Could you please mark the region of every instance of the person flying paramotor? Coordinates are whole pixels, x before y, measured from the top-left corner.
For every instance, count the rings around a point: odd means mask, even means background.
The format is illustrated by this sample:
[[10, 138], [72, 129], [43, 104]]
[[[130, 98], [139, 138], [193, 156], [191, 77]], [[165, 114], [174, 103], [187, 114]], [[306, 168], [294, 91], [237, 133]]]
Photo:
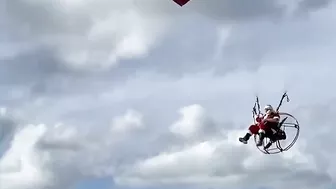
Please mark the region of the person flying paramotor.
[[[239, 138], [239, 141], [247, 145], [247, 142], [252, 135], [254, 135], [254, 138], [257, 148], [261, 151], [266, 154], [274, 154], [285, 151], [289, 150], [295, 143], [299, 136], [300, 127], [298, 122], [296, 118], [292, 115], [288, 113], [284, 112], [279, 112], [279, 110], [285, 97], [289, 103], [289, 99], [287, 93], [285, 92], [282, 97], [278, 106], [275, 111], [271, 105], [266, 105], [264, 109], [266, 114], [261, 113], [259, 101], [258, 97], [256, 97], [256, 101], [254, 105], [252, 113], [253, 113], [254, 123], [250, 126], [248, 131], [244, 137]], [[291, 133], [294, 136], [290, 137]]]

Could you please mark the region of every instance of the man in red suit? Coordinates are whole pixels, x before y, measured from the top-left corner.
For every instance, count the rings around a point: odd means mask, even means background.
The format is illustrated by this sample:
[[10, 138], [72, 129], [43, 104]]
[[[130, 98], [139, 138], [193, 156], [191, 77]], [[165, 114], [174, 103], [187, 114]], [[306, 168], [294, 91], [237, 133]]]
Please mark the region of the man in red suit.
[[250, 137], [254, 134], [259, 134], [259, 141], [257, 142], [257, 146], [261, 146], [265, 137], [266, 133], [274, 133], [278, 130], [278, 126], [280, 118], [279, 114], [275, 111], [271, 105], [266, 105], [264, 109], [265, 111], [265, 115], [260, 115], [255, 118], [257, 123], [250, 126], [248, 130], [248, 131], [244, 137], [239, 138], [239, 141], [245, 144], [246, 144]]

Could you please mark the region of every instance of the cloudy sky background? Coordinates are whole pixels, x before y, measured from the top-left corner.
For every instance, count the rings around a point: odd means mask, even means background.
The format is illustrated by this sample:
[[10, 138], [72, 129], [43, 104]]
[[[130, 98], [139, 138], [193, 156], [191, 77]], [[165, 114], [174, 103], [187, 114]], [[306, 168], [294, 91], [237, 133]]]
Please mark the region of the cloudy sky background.
[[[334, 130], [336, 107], [335, 101], [336, 95], [333, 84], [336, 80], [335, 72], [336, 46], [335, 3], [331, 0], [257, 0], [253, 1], [235, 0], [193, 0], [182, 8], [168, 0], [60, 0], [56, 1], [28, 0], [2, 0], [0, 22], [0, 100], [1, 110], [0, 189], [146, 189], [150, 188], [173, 189], [185, 188], [198, 189], [215, 188], [250, 189], [255, 188], [326, 189], [333, 188], [336, 177], [336, 164], [333, 160], [336, 156]], [[284, 90], [288, 90], [291, 102], [284, 105], [282, 110], [289, 112], [296, 116], [301, 126], [300, 138], [291, 150], [281, 155], [269, 156], [259, 153], [252, 140], [247, 146], [238, 143], [238, 137], [244, 134], [251, 121], [251, 109], [255, 94], [259, 94], [262, 104], [269, 103], [276, 105]]]

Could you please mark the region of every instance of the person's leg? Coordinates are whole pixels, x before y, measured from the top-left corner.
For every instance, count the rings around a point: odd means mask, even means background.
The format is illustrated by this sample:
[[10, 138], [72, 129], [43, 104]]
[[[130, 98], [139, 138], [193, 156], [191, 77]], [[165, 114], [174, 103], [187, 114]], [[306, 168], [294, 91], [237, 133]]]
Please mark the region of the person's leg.
[[248, 131], [245, 135], [244, 137], [239, 138], [239, 141], [245, 144], [247, 144], [247, 142], [252, 135], [253, 134], [257, 134], [259, 129], [259, 126], [255, 125], [251, 125], [248, 130]]
[[275, 139], [277, 133], [279, 129], [278, 128], [278, 123], [276, 122], [267, 122], [264, 124], [265, 123], [260, 123], [259, 126], [259, 141], [257, 142], [257, 146], [261, 146], [265, 137], [267, 132], [267, 137], [271, 139], [274, 139], [275, 142], [278, 139]]
[[271, 129], [274, 136], [275, 140], [284, 140], [286, 139], [286, 135], [284, 131], [279, 128], [279, 123], [274, 122], [270, 123], [269, 123], [268, 127], [270, 128], [270, 131]]
[[263, 141], [265, 137], [266, 133], [267, 125], [262, 122], [258, 125], [259, 127], [258, 133], [259, 135], [259, 139], [257, 143], [257, 146], [261, 146], [263, 143]]
[[268, 143], [265, 145], [264, 149], [266, 150], [270, 147], [271, 147], [272, 144], [277, 140], [276, 136], [276, 132], [275, 134], [272, 130], [268, 129], [269, 130], [266, 130], [265, 138], [266, 137], [270, 139]]

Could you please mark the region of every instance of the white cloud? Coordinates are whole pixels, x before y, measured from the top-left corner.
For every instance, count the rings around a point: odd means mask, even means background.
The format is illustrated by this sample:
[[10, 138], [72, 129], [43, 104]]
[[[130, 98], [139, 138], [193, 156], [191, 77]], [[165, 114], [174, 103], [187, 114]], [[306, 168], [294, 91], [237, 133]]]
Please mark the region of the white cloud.
[[99, 130], [85, 130], [78, 127], [61, 124], [57, 124], [53, 126], [48, 126], [43, 124], [37, 125], [26, 125], [16, 133], [9, 146], [0, 161], [0, 179], [1, 187], [6, 189], [49, 188], [66, 188], [86, 177], [93, 177], [102, 175], [113, 176], [119, 172], [117, 172], [120, 161], [119, 156], [125, 159], [124, 155], [127, 154], [127, 150], [123, 149], [134, 136], [133, 130], [143, 126], [141, 114], [133, 110], [129, 110], [124, 115], [115, 117], [113, 124], [113, 133]]
[[23, 189], [21, 188], [33, 189], [33, 188], [46, 186], [51, 180], [49, 180], [48, 171], [44, 172], [43, 167], [43, 161], [41, 158], [39, 153], [34, 148], [35, 145], [47, 129], [42, 125], [35, 126], [33, 125], [28, 125], [28, 126], [17, 132], [14, 138], [8, 151], [4, 155], [0, 162], [0, 178], [1, 188], [10, 189]]
[[[182, 142], [164, 150], [157, 155], [146, 159], [137, 161], [133, 166], [128, 167], [127, 171], [117, 178], [117, 181], [123, 184], [134, 186], [141, 185], [152, 185], [156, 186], [164, 184], [173, 185], [189, 185], [203, 187], [232, 187], [236, 188], [245, 187], [259, 187], [261, 186], [274, 188], [293, 187], [301, 187], [322, 188], [331, 182], [331, 176], [324, 170], [316, 165], [312, 155], [306, 154], [298, 148], [294, 148], [282, 155], [274, 156], [266, 156], [258, 152], [254, 145], [243, 145], [239, 143], [237, 139], [239, 135], [243, 135], [246, 130], [231, 130], [223, 129], [223, 133], [221, 138], [214, 137], [210, 139], [187, 144]], [[197, 127], [199, 117], [195, 116], [188, 119], [189, 127]], [[190, 110], [203, 108], [200, 106], [184, 107]], [[305, 184], [310, 181], [311, 186]], [[286, 180], [285, 183], [280, 181]], [[300, 142], [304, 142], [303, 138]], [[293, 178], [288, 176], [293, 175]]]
[[[108, 91], [109, 98], [94, 95], [76, 99], [83, 103], [68, 99], [50, 99], [48, 103], [41, 106], [42, 111], [53, 106], [51, 102], [56, 103], [63, 116], [67, 110], [65, 105], [71, 107], [71, 112], [85, 106], [86, 111], [92, 109], [97, 110], [98, 105], [108, 105], [108, 112], [98, 111], [100, 115], [105, 112], [108, 119], [105, 124], [95, 117], [91, 110], [85, 117], [72, 116], [83, 124], [75, 126], [66, 124], [26, 126], [16, 133], [11, 145], [1, 159], [0, 183], [6, 183], [7, 189], [27, 189], [22, 186], [41, 187], [66, 188], [84, 178], [109, 176], [114, 178], [117, 184], [121, 186], [129, 185], [136, 187], [143, 185], [167, 186], [186, 185], [205, 187], [214, 187], [223, 186], [237, 188], [248, 186], [266, 186], [271, 188], [290, 187], [303, 187], [322, 188], [333, 180], [333, 163], [327, 157], [328, 167], [320, 161], [322, 149], [313, 147], [317, 138], [308, 138], [306, 134], [301, 135], [296, 145], [289, 151], [281, 155], [269, 156], [260, 153], [251, 142], [247, 145], [240, 144], [236, 138], [244, 134], [250, 118], [249, 114], [241, 115], [250, 111], [250, 102], [253, 98], [244, 99], [243, 91], [250, 90], [255, 80], [237, 81], [239, 85], [232, 86], [227, 84], [240, 78], [253, 78], [254, 73], [238, 72], [229, 76], [214, 77], [210, 74], [190, 75], [178, 80], [150, 75], [134, 78], [117, 90]], [[301, 76], [305, 71], [317, 69], [313, 66], [304, 67], [295, 82], [299, 84], [305, 82], [325, 82], [325, 76], [333, 71], [329, 69], [321, 69], [319, 74], [312, 74], [310, 79]], [[309, 100], [300, 98], [300, 91], [307, 91], [311, 87], [307, 85], [301, 85], [301, 88], [290, 88], [292, 102], [288, 108], [292, 111], [300, 105], [311, 104]], [[262, 101], [278, 102], [279, 89], [274, 86], [262, 93]], [[304, 111], [293, 112], [302, 124], [304, 133], [311, 126], [306, 115], [309, 108]], [[287, 72], [281, 68], [274, 73], [286, 75], [288, 79], [299, 74], [295, 71]], [[12, 181], [32, 170], [32, 174], [22, 184]], [[265, 67], [258, 72], [259, 78], [267, 77], [269, 68]], [[333, 94], [328, 93], [323, 99], [317, 99], [318, 102], [329, 101]], [[133, 98], [140, 87], [144, 92], [141, 98]], [[199, 102], [184, 107], [174, 108], [189, 102]], [[183, 141], [169, 136], [173, 135], [182, 136]], [[91, 127], [85, 125], [86, 120], [93, 121]], [[317, 88], [322, 91], [329, 87], [324, 85]], [[276, 78], [274, 82], [283, 82], [282, 78]], [[263, 175], [270, 175], [265, 182]], [[190, 87], [197, 82], [197, 88]], [[120, 100], [120, 92], [125, 95]], [[124, 110], [129, 105], [134, 108]], [[267, 82], [260, 87], [269, 86]], [[155, 104], [149, 112], [151, 103]], [[177, 110], [178, 118], [173, 116]], [[163, 107], [157, 106], [164, 101]], [[310, 94], [311, 98], [319, 94]], [[233, 122], [229, 126], [224, 122]], [[329, 151], [329, 155], [333, 157], [333, 152]], [[53, 115], [60, 115], [57, 111]], [[192, 100], [189, 94], [193, 94]]]
[[112, 124], [111, 130], [112, 132], [116, 132], [117, 134], [120, 132], [129, 132], [133, 130], [134, 129], [140, 129], [144, 126], [143, 124], [142, 115], [138, 112], [134, 110], [128, 110], [125, 115], [117, 117], [113, 119]]
[[61, 59], [65, 61], [69, 67], [77, 69], [89, 69], [96, 70], [105, 69], [116, 66], [120, 60], [145, 56], [152, 47], [157, 39], [164, 30], [166, 23], [165, 18], [160, 19], [160, 14], [155, 18], [150, 15], [146, 14], [137, 7], [133, 0], [117, 1], [108, 1], [104, 0], [98, 1], [79, 1], [75, 0], [65, 1], [36, 1], [21, 0], [17, 1], [9, 1], [6, 5], [8, 9], [8, 20], [10, 26], [15, 26], [16, 33], [20, 33], [25, 36], [30, 41], [35, 41], [53, 48], [55, 48], [55, 53], [59, 54]]
[[[181, 8], [169, 0], [165, 1], [145, 0], [102, 0], [96, 1], [90, 0], [80, 1], [76, 0], [60, 1], [45, 1], [17, 0], [13, 1], [6, 1], [3, 6], [7, 8], [3, 12], [4, 26], [5, 30], [19, 46], [31, 44], [32, 48], [36, 48], [36, 43], [42, 45], [46, 48], [50, 49], [57, 57], [56, 59], [73, 69], [80, 70], [104, 70], [115, 67], [123, 60], [127, 60], [146, 57], [149, 53], [159, 43], [162, 36], [170, 29], [174, 29], [185, 20], [177, 15], [194, 15], [195, 12], [205, 16], [205, 18], [216, 19], [227, 24], [237, 20], [242, 21], [246, 21], [254, 19], [262, 19], [277, 18], [283, 16], [287, 7], [275, 0], [261, 0], [248, 3], [244, 1], [230, 0], [214, 0], [210, 2], [196, 1], [191, 2], [186, 6]], [[25, 39], [21, 44], [19, 39]], [[324, 3], [317, 3], [317, 7]]]
[[[197, 2], [181, 8], [167, 0], [119, 1], [52, 1], [12, 0], [7, 2], [9, 26], [4, 29], [22, 28], [12, 32], [19, 45], [23, 35], [28, 43], [42, 43], [50, 50], [51, 56], [43, 50], [43, 58], [39, 57], [40, 53], [19, 57], [12, 62], [1, 64], [1, 88], [0, 103], [7, 104], [25, 118], [18, 126], [15, 119], [6, 117], [0, 118], [0, 126], [5, 130], [6, 140], [1, 145], [0, 170], [0, 188], [11, 189], [66, 189], [80, 180], [92, 177], [112, 177], [117, 185], [138, 187], [142, 184], [160, 187], [182, 186], [243, 188], [247, 187], [290, 188], [320, 188], [334, 181], [336, 171], [334, 162], [335, 152], [329, 145], [335, 142], [331, 133], [335, 121], [334, 95], [330, 83], [336, 79], [333, 69], [335, 43], [332, 39], [334, 28], [331, 22], [334, 9], [318, 11], [309, 19], [291, 21], [286, 19], [282, 23], [246, 22], [251, 18], [273, 18], [281, 15], [282, 6], [273, 1], [256, 1], [250, 4], [237, 4], [237, 0], [219, 0], [212, 3]], [[244, 134], [251, 119], [250, 113], [255, 93], [259, 94], [263, 103], [277, 103], [284, 89], [288, 89], [292, 102], [283, 107], [297, 117], [302, 126], [301, 134], [297, 144], [289, 151], [281, 155], [269, 156], [259, 153], [252, 141], [247, 145], [240, 144], [237, 139]], [[127, 64], [107, 73], [95, 75], [64, 73], [63, 67], [54, 66], [59, 58], [71, 67], [81, 69], [105, 69], [127, 59]], [[235, 24], [226, 26], [216, 34], [217, 25], [195, 16], [195, 11], [204, 16], [216, 16], [222, 24], [234, 19]], [[157, 41], [166, 30], [167, 24], [172, 24], [174, 30], [166, 41], [149, 57], [145, 57], [155, 46]], [[181, 77], [175, 79], [156, 71], [179, 73]], [[21, 88], [12, 86], [23, 80], [27, 83]], [[185, 20], [180, 20], [175, 16], [188, 14]], [[135, 57], [144, 57], [141, 67]], [[36, 84], [37, 92], [33, 93], [29, 87]], [[46, 82], [50, 76], [52, 81]]]
[[174, 124], [170, 126], [170, 131], [175, 134], [186, 138], [192, 138], [196, 137], [197, 138], [202, 137], [202, 135], [205, 135], [215, 131], [215, 126], [211, 119], [208, 118], [203, 107], [198, 104], [194, 104], [196, 105], [191, 105], [180, 109], [179, 112], [181, 116]]

